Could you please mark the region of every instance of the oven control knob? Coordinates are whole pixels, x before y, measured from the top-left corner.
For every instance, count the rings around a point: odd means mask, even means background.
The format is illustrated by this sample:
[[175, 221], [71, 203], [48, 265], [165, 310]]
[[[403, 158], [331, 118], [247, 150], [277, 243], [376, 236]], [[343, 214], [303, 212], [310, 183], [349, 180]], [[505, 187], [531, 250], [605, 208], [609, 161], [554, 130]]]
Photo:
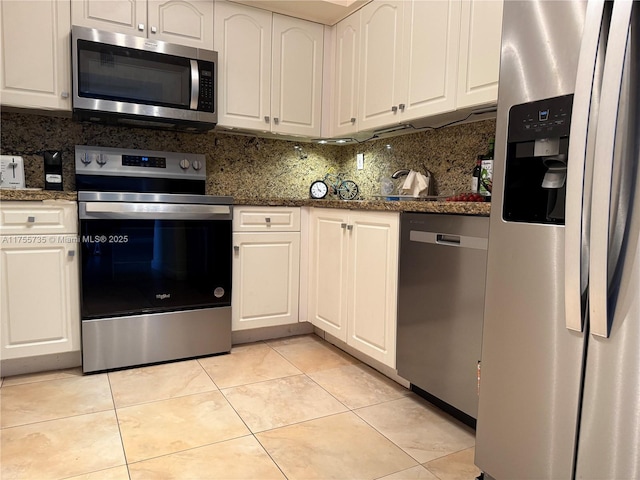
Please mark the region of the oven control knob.
[[189, 160], [185, 158], [180, 161], [179, 165], [181, 169], [186, 170], [189, 168], [190, 164]]
[[198, 171], [202, 168], [202, 164], [201, 161], [197, 160], [194, 160], [192, 164], [194, 170]]
[[82, 154], [81, 153], [80, 161], [85, 165], [87, 165], [91, 163], [92, 161], [92, 159], [90, 155], [86, 153]]
[[107, 162], [107, 158], [102, 154], [98, 154], [97, 156], [96, 163], [101, 166], [105, 165]]

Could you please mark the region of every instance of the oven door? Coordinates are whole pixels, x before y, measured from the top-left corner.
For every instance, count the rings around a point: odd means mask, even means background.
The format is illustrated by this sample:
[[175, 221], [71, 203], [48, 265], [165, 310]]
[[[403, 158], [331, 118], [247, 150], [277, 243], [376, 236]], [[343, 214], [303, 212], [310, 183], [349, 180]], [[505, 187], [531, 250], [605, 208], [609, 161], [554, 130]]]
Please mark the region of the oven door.
[[149, 203], [79, 202], [82, 262], [82, 320], [148, 313], [230, 306], [231, 294], [231, 253], [232, 243], [231, 208], [227, 205], [196, 205]]

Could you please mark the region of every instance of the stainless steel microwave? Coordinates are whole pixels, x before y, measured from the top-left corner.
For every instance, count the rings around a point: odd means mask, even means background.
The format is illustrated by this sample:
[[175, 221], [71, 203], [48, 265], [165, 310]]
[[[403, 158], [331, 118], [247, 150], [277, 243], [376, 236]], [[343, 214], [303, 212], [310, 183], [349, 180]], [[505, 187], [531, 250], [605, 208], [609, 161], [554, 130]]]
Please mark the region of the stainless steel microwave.
[[212, 130], [217, 122], [217, 52], [77, 26], [72, 26], [73, 115], [76, 120], [137, 126], [166, 128], [197, 132]]

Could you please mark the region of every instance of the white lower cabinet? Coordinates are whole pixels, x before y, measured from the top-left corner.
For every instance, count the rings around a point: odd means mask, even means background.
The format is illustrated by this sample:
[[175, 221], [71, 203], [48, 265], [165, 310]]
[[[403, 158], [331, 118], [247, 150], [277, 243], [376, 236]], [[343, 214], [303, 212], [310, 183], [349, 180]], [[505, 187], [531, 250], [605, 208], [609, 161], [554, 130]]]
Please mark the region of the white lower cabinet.
[[[61, 210], [59, 218], [70, 217], [75, 211], [75, 204], [57, 207], [41, 205], [25, 207], [25, 202], [2, 202], [2, 234], [0, 238], [0, 298], [1, 332], [0, 359], [5, 360], [76, 351], [80, 350], [79, 277], [77, 229], [57, 235], [33, 233], [39, 229], [44, 231], [55, 222], [47, 223], [46, 215], [57, 209]], [[7, 217], [17, 217], [28, 212], [23, 231], [19, 231], [16, 224], [7, 225]], [[38, 224], [40, 217], [44, 223]]]
[[299, 288], [300, 278], [300, 208], [270, 207], [237, 207], [234, 209], [232, 311], [232, 327], [233, 331], [298, 323]]
[[310, 238], [310, 262], [309, 317], [313, 324], [372, 358], [394, 369], [395, 361], [399, 218], [398, 213], [353, 211], [337, 209], [314, 208], [311, 213]]

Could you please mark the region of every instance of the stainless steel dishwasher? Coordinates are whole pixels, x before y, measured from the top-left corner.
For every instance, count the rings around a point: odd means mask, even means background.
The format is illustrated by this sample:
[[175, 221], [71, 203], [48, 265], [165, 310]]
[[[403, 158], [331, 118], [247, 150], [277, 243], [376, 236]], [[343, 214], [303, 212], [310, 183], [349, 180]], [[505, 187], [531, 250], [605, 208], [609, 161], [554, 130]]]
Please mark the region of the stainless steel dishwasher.
[[411, 382], [413, 390], [474, 428], [477, 415], [477, 368], [481, 355], [481, 350], [489, 217], [411, 213], [402, 213], [401, 218], [397, 347], [397, 369], [400, 376]]

